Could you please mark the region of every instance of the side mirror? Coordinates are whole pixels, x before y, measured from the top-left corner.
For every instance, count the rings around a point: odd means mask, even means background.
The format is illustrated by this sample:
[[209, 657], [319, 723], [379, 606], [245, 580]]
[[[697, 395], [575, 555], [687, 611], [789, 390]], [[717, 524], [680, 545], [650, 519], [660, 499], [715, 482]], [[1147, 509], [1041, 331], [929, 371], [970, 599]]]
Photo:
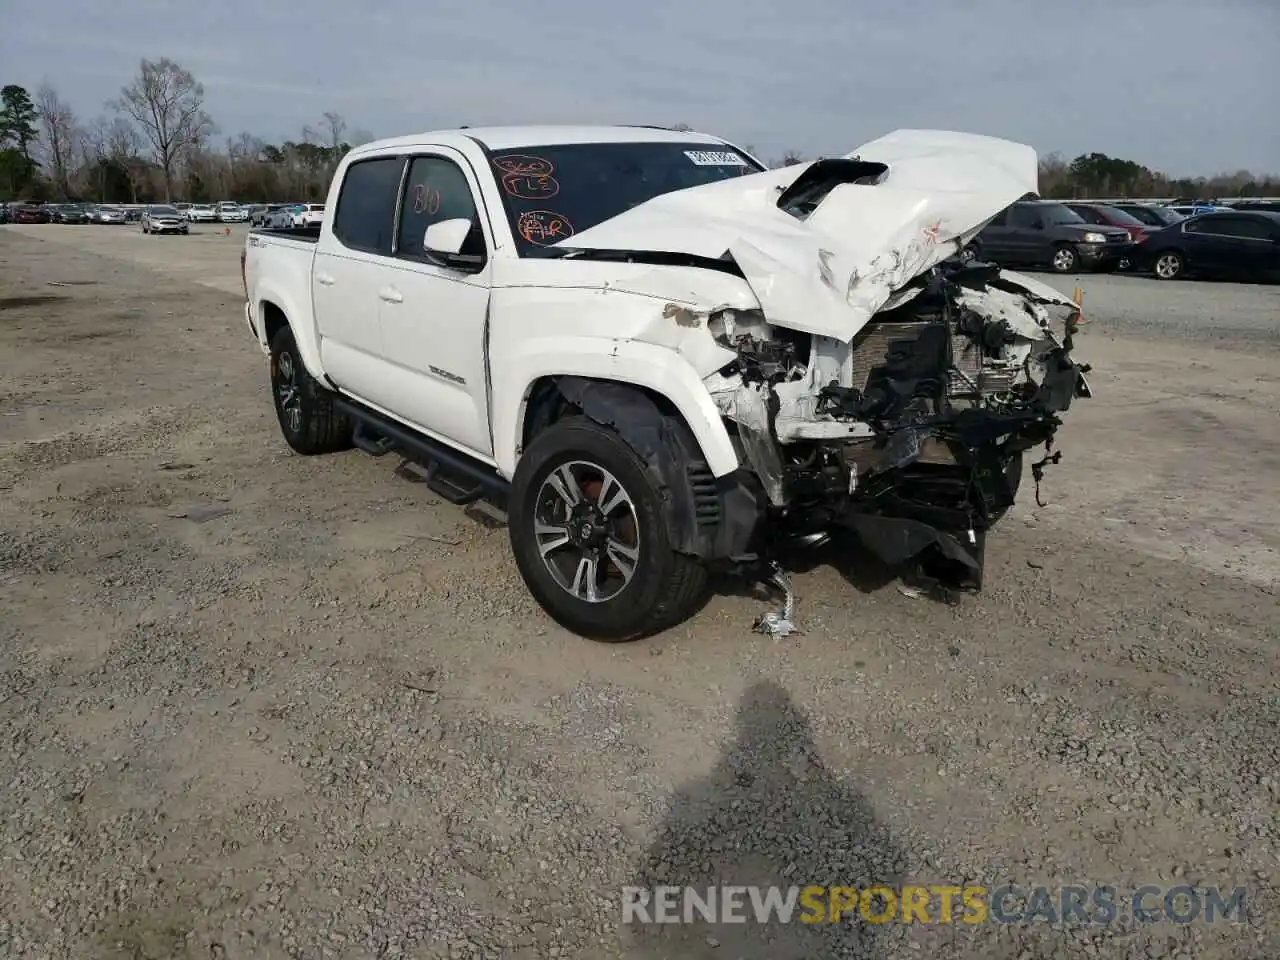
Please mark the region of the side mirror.
[[433, 223], [426, 228], [424, 239], [424, 253], [445, 257], [458, 255], [471, 229], [471, 220], [464, 218], [457, 218]]
[[456, 218], [431, 224], [427, 227], [424, 237], [423, 252], [428, 259], [443, 266], [461, 270], [471, 270], [483, 266], [486, 258], [475, 255], [465, 255], [460, 252], [472, 229], [472, 221], [468, 218]]

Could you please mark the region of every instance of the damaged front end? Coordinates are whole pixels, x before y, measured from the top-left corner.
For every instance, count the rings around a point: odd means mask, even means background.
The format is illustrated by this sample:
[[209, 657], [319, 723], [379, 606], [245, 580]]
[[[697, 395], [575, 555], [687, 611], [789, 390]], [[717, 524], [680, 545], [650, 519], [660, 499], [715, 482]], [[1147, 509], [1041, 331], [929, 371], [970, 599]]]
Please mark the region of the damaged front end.
[[[959, 588], [981, 588], [986, 533], [1015, 502], [1026, 452], [1042, 444], [1050, 450], [1063, 413], [1076, 397], [1090, 397], [1084, 367], [1070, 358], [1079, 313], [1055, 292], [991, 265], [947, 260], [900, 288], [849, 342], [771, 325], [759, 311], [721, 311], [710, 317], [709, 332], [738, 358], [705, 381], [724, 418], [735, 426], [743, 456], [758, 477], [769, 502], [765, 535], [773, 542], [815, 537], [836, 528], [848, 528], [890, 567], [917, 561], [926, 573]], [[1048, 308], [1068, 308], [1058, 336]], [[1032, 465], [1036, 481], [1049, 457]]]

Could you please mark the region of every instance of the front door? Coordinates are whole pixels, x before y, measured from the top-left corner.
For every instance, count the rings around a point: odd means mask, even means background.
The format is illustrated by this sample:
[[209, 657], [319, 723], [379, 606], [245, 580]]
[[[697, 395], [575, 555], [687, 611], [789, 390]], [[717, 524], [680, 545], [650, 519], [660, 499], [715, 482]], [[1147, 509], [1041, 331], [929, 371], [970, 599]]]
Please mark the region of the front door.
[[[438, 147], [410, 158], [397, 227], [393, 266], [376, 292], [383, 340], [385, 387], [394, 392], [396, 413], [423, 430], [481, 457], [491, 458], [493, 450], [488, 408], [487, 325], [490, 291], [492, 239], [477, 199], [479, 186], [464, 156], [448, 148]], [[469, 219], [473, 226], [461, 252], [480, 259], [467, 267], [446, 266], [429, 258], [424, 251], [424, 235], [431, 224], [456, 219]]]

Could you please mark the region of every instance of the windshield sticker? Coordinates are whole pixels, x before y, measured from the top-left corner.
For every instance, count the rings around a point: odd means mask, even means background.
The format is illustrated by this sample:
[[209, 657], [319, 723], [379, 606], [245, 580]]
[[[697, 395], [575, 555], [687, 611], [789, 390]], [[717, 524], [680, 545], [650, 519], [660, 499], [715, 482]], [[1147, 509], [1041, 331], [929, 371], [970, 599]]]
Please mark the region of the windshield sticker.
[[749, 167], [747, 161], [737, 153], [729, 152], [694, 151], [684, 151], [685, 156], [689, 158], [696, 166], [730, 166]]
[[528, 155], [509, 155], [493, 159], [494, 165], [503, 172], [500, 182], [505, 193], [514, 198], [525, 200], [547, 200], [557, 195], [559, 191], [559, 182], [551, 175], [554, 169], [551, 163], [542, 158]]
[[441, 204], [441, 197], [439, 189], [429, 188], [425, 183], [420, 183], [413, 186], [413, 213], [435, 215], [439, 211]]
[[553, 172], [554, 168], [552, 164], [543, 158], [529, 155], [512, 154], [500, 157], [495, 157], [492, 161], [495, 167], [507, 174], [520, 174], [528, 176], [548, 176]]
[[501, 184], [505, 192], [512, 197], [524, 200], [545, 200], [556, 196], [559, 191], [558, 181], [549, 175], [535, 175], [519, 173], [507, 173], [501, 179]]
[[573, 226], [563, 215], [551, 211], [535, 210], [522, 213], [517, 221], [517, 231], [526, 242], [540, 246], [549, 246], [572, 236], [575, 232]]

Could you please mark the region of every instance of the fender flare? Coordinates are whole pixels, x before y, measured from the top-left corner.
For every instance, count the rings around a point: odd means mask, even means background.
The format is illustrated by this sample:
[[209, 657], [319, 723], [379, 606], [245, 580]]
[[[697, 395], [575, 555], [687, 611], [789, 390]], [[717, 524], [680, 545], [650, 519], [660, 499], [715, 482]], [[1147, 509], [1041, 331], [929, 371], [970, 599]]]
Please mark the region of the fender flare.
[[530, 390], [538, 380], [548, 377], [570, 377], [629, 385], [648, 389], [669, 401], [683, 417], [699, 449], [690, 453], [699, 454], [717, 479], [732, 473], [740, 467], [739, 457], [717, 407], [695, 370], [669, 348], [631, 340], [588, 337], [533, 338], [524, 342], [517, 353], [501, 358], [500, 367], [506, 375], [493, 383], [493, 428], [496, 464], [505, 477], [513, 477], [520, 450]]
[[254, 290], [254, 316], [260, 340], [264, 350], [269, 351], [270, 346], [265, 323], [265, 305], [270, 302], [281, 311], [293, 332], [300, 356], [308, 373], [319, 382], [327, 383], [313, 327], [307, 330], [299, 320], [307, 315], [285, 289], [276, 287], [268, 280], [257, 285]]

